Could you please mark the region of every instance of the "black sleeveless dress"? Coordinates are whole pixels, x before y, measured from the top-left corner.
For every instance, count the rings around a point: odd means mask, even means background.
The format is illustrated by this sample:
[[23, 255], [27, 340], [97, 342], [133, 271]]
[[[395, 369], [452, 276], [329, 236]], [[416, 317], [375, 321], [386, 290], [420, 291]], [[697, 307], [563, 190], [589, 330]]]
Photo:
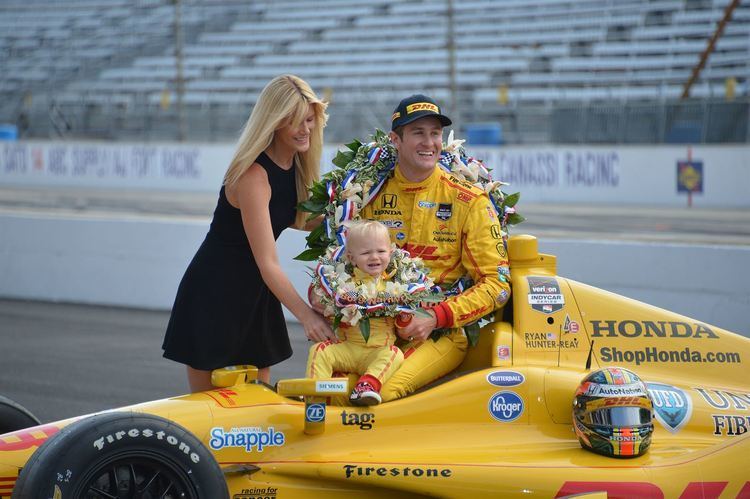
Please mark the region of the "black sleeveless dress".
[[[230, 205], [222, 187], [210, 227], [206, 237], [188, 267], [179, 286], [163, 344], [164, 357], [201, 370], [211, 370], [229, 365], [251, 364], [261, 368], [273, 365], [290, 357], [292, 352], [281, 304], [265, 284], [252, 254], [242, 223], [240, 210]], [[269, 210], [275, 239], [295, 221], [297, 199], [294, 167], [286, 171], [273, 162], [264, 152], [255, 160], [266, 170], [272, 193], [269, 203]]]

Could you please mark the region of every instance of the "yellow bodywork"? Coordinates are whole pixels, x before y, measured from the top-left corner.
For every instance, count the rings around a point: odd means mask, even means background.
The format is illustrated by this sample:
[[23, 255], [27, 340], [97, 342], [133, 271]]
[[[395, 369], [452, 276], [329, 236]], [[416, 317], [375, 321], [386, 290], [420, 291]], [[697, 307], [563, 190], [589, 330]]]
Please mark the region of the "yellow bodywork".
[[[581, 494], [591, 497], [750, 497], [750, 384], [747, 373], [750, 356], [750, 340], [713, 326], [557, 276], [555, 256], [538, 254], [534, 237], [516, 236], [509, 243], [513, 293], [512, 308], [483, 330], [479, 341], [456, 372], [407, 398], [367, 408], [326, 405], [324, 422], [305, 421], [312, 405], [319, 420], [321, 400], [347, 391], [346, 380], [284, 380], [277, 390], [255, 381], [252, 367], [215, 371], [216, 390], [116, 409], [156, 414], [185, 426], [210, 449], [223, 469], [232, 498], [399, 497], [558, 497]], [[641, 457], [626, 459], [607, 458], [581, 449], [572, 426], [572, 400], [590, 356], [590, 370], [613, 364], [633, 370], [647, 383], [657, 411], [651, 449]], [[0, 436], [0, 485], [11, 483], [36, 447], [72, 419]]]

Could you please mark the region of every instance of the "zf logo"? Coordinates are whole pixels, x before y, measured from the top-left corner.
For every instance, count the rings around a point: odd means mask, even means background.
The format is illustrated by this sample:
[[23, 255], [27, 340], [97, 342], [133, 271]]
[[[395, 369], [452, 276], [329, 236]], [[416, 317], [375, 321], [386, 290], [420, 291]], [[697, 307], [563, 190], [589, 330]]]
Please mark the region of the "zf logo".
[[324, 420], [326, 412], [324, 404], [319, 404], [309, 404], [306, 408], [306, 417], [307, 421], [312, 422], [320, 422]]
[[396, 207], [397, 197], [396, 195], [392, 194], [385, 194], [382, 198], [382, 208], [388, 208], [393, 209]]

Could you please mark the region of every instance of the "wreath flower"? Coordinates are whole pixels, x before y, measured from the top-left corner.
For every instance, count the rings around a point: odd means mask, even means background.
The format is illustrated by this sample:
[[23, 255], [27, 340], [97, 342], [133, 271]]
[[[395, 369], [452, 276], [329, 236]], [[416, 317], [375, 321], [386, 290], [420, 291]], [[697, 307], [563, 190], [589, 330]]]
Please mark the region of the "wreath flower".
[[373, 280], [358, 284], [354, 277], [354, 269], [351, 263], [345, 263], [338, 260], [341, 248], [333, 245], [318, 259], [318, 263], [312, 275], [313, 283], [313, 291], [319, 298], [325, 309], [325, 315], [333, 318], [334, 330], [343, 322], [352, 326], [359, 326], [366, 342], [370, 337], [370, 317], [394, 317], [400, 314], [427, 314], [420, 308], [426, 304], [442, 301], [444, 297], [439, 287], [435, 285], [421, 259], [409, 257], [408, 252], [394, 247], [389, 264], [385, 272], [388, 278], [383, 289], [379, 289]]
[[[351, 303], [339, 303], [333, 297], [341, 295], [343, 289], [359, 295], [365, 291], [347, 289], [353, 285], [352, 275], [340, 261], [346, 241], [346, 222], [359, 219], [359, 213], [377, 194], [387, 179], [392, 176], [397, 160], [397, 152], [386, 133], [377, 128], [368, 143], [355, 140], [345, 145], [346, 149], [338, 152], [333, 161], [335, 167], [309, 188], [310, 197], [297, 207], [310, 214], [307, 219], [312, 220], [323, 215], [323, 222], [306, 237], [307, 249], [294, 258], [304, 261], [319, 260], [314, 273], [314, 285], [316, 294], [321, 298], [327, 312], [333, 311], [335, 327], [343, 320], [352, 325], [359, 323], [365, 337], [369, 337], [368, 317], [380, 315], [397, 315], [397, 308], [387, 306], [376, 310]], [[502, 188], [510, 184], [492, 178], [491, 171], [480, 159], [468, 156], [463, 146], [465, 140], [455, 139], [452, 130], [443, 146], [438, 165], [458, 178], [473, 184], [486, 192], [498, 214], [503, 238], [507, 237], [509, 227], [525, 221], [515, 208], [521, 193], [506, 194]], [[418, 267], [425, 277], [429, 272], [418, 259], [411, 259], [405, 251], [397, 250], [392, 254], [397, 255], [391, 263], [396, 274], [389, 294], [395, 296], [397, 302], [409, 295], [407, 288], [411, 271]], [[464, 276], [446, 290], [446, 296], [460, 292], [472, 285], [470, 277]], [[464, 326], [471, 345], [475, 344], [480, 326], [478, 321]], [[417, 301], [402, 304], [413, 312], [420, 311]], [[421, 301], [434, 300], [435, 292], [418, 296]], [[334, 289], [326, 289], [321, 282], [323, 275]], [[436, 339], [448, 330], [434, 332], [432, 338]], [[365, 302], [373, 298], [365, 293]], [[424, 283], [429, 290], [435, 286]]]

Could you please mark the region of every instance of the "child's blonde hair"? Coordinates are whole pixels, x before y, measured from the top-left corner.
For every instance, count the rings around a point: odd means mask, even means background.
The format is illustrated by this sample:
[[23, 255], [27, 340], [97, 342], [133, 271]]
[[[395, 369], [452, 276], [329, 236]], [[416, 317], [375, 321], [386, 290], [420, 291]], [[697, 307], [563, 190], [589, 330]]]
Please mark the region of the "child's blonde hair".
[[389, 241], [391, 241], [387, 227], [378, 221], [374, 220], [365, 220], [363, 221], [352, 221], [347, 224], [347, 246], [352, 244], [356, 245], [365, 238], [381, 237]]

